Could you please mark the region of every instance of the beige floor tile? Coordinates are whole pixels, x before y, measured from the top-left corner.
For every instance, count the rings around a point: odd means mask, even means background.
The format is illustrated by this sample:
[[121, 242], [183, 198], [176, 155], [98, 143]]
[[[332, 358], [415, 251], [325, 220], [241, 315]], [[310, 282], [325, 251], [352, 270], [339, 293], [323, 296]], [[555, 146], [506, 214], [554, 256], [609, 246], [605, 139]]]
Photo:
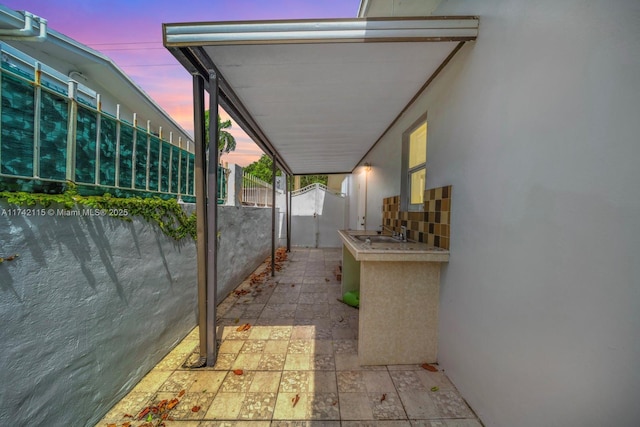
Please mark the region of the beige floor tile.
[[187, 358], [190, 353], [179, 353], [171, 352], [156, 365], [155, 370], [167, 370], [171, 371], [180, 368]]
[[215, 397], [204, 417], [206, 419], [214, 419], [235, 420], [237, 417], [244, 401], [245, 393], [229, 393], [219, 392]]
[[336, 378], [335, 371], [314, 371], [309, 373], [309, 391], [315, 393], [337, 393], [337, 383]]
[[406, 391], [400, 391], [398, 392], [406, 412], [409, 419], [430, 419], [439, 418], [439, 414], [435, 404], [430, 397], [431, 392], [419, 390], [410, 390]]
[[437, 387], [441, 390], [455, 390], [455, 388], [446, 375], [441, 372], [431, 372], [424, 370], [417, 372], [417, 376], [424, 385], [427, 390], [429, 390], [433, 387]]
[[249, 388], [249, 392], [277, 392], [279, 388], [282, 374], [280, 371], [256, 371], [252, 382]]
[[266, 344], [266, 340], [246, 340], [243, 346], [240, 351], [240, 353], [244, 353], [255, 354], [263, 353]]
[[340, 371], [351, 370], [362, 370], [363, 368], [359, 365], [358, 358], [357, 354], [343, 354], [335, 353], [335, 360], [336, 370]]
[[258, 369], [258, 367], [262, 354], [240, 353], [232, 364], [232, 369], [254, 370]]
[[[273, 416], [273, 420], [302, 420], [307, 419], [309, 410], [309, 393], [281, 393], [278, 394], [275, 410]], [[297, 403], [294, 404], [297, 396]]]
[[251, 340], [265, 340], [269, 339], [271, 332], [271, 328], [267, 326], [253, 326], [250, 331], [249, 338]]
[[395, 391], [390, 391], [386, 392], [378, 392], [368, 393], [373, 411], [374, 418], [378, 420], [406, 420], [407, 416], [399, 397]]
[[362, 374], [366, 389], [369, 392], [384, 392], [395, 391], [395, 387], [391, 378], [388, 372], [384, 371], [363, 371]]
[[261, 392], [259, 393], [246, 393], [238, 418], [240, 419], [253, 420], [271, 420], [275, 407], [277, 393]]
[[201, 422], [199, 421], [178, 421], [175, 420], [171, 421], [165, 421], [165, 423], [166, 427], [201, 427]]
[[193, 352], [198, 346], [199, 342], [194, 340], [188, 339], [186, 339], [182, 341], [171, 351], [170, 355], [171, 354], [173, 353], [178, 354], [190, 353]]
[[263, 353], [258, 365], [258, 370], [262, 370], [275, 371], [273, 370], [282, 371], [285, 365], [285, 360], [286, 354]]
[[270, 329], [270, 333], [269, 340], [289, 340], [294, 326], [272, 326]]
[[373, 420], [374, 418], [372, 409], [369, 400], [369, 396], [365, 393], [339, 393], [341, 419], [346, 420]]
[[375, 421], [346, 421], [342, 423], [342, 427], [410, 427], [412, 426], [411, 422], [407, 420], [405, 421], [396, 420], [390, 421], [377, 420]]
[[[179, 397], [180, 402], [169, 412], [172, 419], [179, 420], [199, 420], [203, 419], [213, 400], [216, 393], [205, 393], [199, 392], [197, 393], [185, 393], [183, 396]], [[165, 399], [169, 400], [177, 396], [174, 395], [163, 397], [158, 396], [158, 399]]]
[[315, 327], [311, 325], [301, 325], [297, 326], [294, 326], [292, 332], [291, 336], [291, 340], [309, 340], [314, 338], [315, 334]]
[[156, 392], [160, 387], [168, 378], [172, 373], [172, 371], [164, 371], [155, 369], [150, 372], [133, 388], [132, 392]]
[[430, 393], [430, 399], [434, 402], [439, 414], [443, 418], [473, 418], [473, 413], [457, 391], [438, 391]]
[[339, 420], [340, 418], [339, 401], [337, 393], [320, 393], [316, 392], [314, 393], [310, 393], [310, 398], [308, 418], [314, 420]]
[[216, 363], [212, 369], [226, 371], [231, 369], [238, 355], [234, 353], [221, 353], [217, 355]]
[[195, 371], [175, 371], [168, 377], [166, 381], [162, 384], [158, 390], [160, 392], [179, 392], [182, 390], [187, 390], [193, 383], [198, 376], [199, 372]]
[[284, 370], [307, 370], [311, 369], [311, 358], [309, 354], [287, 354], [284, 367]]
[[244, 340], [224, 340], [219, 348], [219, 353], [225, 353], [238, 354], [245, 342]]
[[[125, 417], [125, 415], [136, 415], [145, 407], [150, 403], [155, 393], [143, 392], [131, 392], [115, 405], [110, 410], [103, 419], [103, 421], [114, 422], [121, 422], [130, 421], [130, 418]], [[97, 424], [101, 426], [105, 424], [101, 422], [102, 423]]]
[[196, 393], [200, 392], [205, 393], [216, 393], [220, 387], [227, 373], [223, 371], [196, 371], [196, 376], [193, 382], [187, 391], [190, 393]]
[[203, 421], [197, 427], [270, 427], [271, 423], [270, 421]]
[[328, 340], [322, 339], [324, 340], [317, 340], [313, 341], [312, 346], [311, 352], [315, 354], [333, 354], [333, 340]]
[[312, 373], [311, 371], [301, 370], [295, 370], [291, 371], [284, 371], [280, 380], [280, 384], [279, 391], [287, 393], [288, 392], [302, 393], [312, 391], [310, 388], [310, 377]]
[[312, 353], [313, 341], [312, 339], [294, 339], [292, 338], [289, 342], [288, 351], [286, 351], [290, 354], [308, 354]]
[[288, 347], [288, 341], [284, 340], [271, 340], [267, 341], [264, 349], [264, 353], [279, 354], [286, 354]]
[[440, 419], [438, 420], [414, 420], [410, 423], [412, 427], [483, 427], [478, 420], [473, 419], [447, 420]]
[[250, 386], [257, 371], [243, 371], [239, 373], [233, 372], [228, 372], [218, 392], [227, 393], [231, 393], [248, 392]]
[[335, 372], [336, 368], [335, 361], [335, 356], [332, 354], [311, 354], [311, 369], [316, 370], [322, 371], [322, 370]]

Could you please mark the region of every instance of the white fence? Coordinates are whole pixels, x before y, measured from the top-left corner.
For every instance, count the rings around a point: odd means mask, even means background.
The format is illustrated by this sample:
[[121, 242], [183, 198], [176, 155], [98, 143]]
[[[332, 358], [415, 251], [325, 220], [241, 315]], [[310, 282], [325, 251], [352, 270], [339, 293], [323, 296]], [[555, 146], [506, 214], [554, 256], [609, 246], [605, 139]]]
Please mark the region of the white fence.
[[272, 194], [273, 188], [272, 184], [266, 182], [243, 171], [242, 194], [241, 201], [243, 205], [268, 207], [272, 206]]

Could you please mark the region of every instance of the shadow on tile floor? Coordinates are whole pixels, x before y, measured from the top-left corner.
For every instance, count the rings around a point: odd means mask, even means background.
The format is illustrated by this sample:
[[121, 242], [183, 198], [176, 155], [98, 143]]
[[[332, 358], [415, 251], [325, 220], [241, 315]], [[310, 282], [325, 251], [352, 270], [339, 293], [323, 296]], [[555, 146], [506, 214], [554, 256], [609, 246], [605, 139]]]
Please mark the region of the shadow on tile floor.
[[[185, 427], [341, 426], [346, 427], [380, 426], [481, 427], [481, 423], [443, 372], [429, 372], [417, 365], [360, 367], [357, 359], [358, 310], [340, 303], [341, 287], [334, 273], [341, 258], [340, 249], [293, 249], [274, 278], [267, 276], [264, 282], [252, 285], [249, 278], [217, 307], [219, 349], [215, 366], [197, 369], [188, 369], [198, 358], [198, 331], [197, 327], [126, 395], [97, 425], [144, 425], [144, 421], [124, 415], [137, 416], [145, 408], [178, 399], [178, 403], [167, 413], [166, 426]], [[149, 427], [161, 421], [156, 415]], [[264, 263], [255, 273], [260, 274], [266, 268]], [[251, 325], [246, 331], [238, 330], [244, 324]]]

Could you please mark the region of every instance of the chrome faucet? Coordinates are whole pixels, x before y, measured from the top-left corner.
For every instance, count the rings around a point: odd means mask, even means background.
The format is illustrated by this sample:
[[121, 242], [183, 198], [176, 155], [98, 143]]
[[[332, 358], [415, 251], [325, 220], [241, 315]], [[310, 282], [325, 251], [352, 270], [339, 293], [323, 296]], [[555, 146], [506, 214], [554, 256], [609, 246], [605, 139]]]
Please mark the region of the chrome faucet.
[[386, 225], [383, 225], [379, 226], [381, 234], [382, 232], [383, 234], [386, 230], [387, 231], [393, 236], [397, 235], [396, 234], [394, 230], [390, 227], [384, 226]]

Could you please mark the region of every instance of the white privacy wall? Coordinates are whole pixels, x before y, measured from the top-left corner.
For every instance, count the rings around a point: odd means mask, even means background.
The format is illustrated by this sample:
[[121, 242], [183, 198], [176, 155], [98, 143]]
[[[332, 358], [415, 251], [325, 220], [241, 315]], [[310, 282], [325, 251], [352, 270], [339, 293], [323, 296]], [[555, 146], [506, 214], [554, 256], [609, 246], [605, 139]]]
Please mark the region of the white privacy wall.
[[451, 259], [442, 272], [438, 361], [487, 426], [637, 426], [640, 419], [640, 262], [640, 104], [640, 2], [635, 0], [459, 1], [442, 1], [436, 15], [479, 15], [480, 27], [478, 40], [465, 46], [420, 99], [364, 161], [373, 163], [372, 180], [376, 172], [394, 184], [369, 185], [368, 202], [369, 218], [379, 207], [383, 197], [400, 194], [399, 171], [401, 132], [426, 111], [428, 116], [427, 188], [452, 184]]

